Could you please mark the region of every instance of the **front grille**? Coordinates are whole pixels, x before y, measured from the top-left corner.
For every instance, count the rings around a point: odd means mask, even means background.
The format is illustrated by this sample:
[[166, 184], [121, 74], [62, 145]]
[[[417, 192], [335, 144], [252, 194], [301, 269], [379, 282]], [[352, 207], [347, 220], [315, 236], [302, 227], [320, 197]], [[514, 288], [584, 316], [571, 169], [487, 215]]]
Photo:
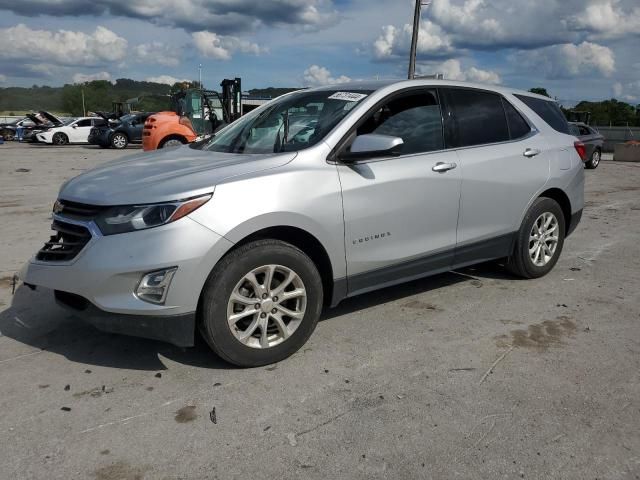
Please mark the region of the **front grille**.
[[52, 224], [51, 229], [55, 232], [40, 250], [36, 256], [36, 259], [42, 261], [60, 262], [73, 260], [78, 254], [91, 239], [91, 233], [86, 227], [68, 223], [63, 221], [54, 220]]
[[91, 220], [108, 207], [83, 204], [75, 202], [71, 202], [66, 200], [58, 200], [56, 203], [56, 213], [66, 216], [79, 219], [87, 219]]

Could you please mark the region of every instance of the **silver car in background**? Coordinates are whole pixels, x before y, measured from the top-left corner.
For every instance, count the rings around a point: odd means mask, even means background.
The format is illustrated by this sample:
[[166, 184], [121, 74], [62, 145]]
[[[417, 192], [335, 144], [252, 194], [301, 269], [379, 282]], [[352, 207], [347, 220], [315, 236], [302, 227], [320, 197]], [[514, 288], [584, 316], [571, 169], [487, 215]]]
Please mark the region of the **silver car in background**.
[[584, 144], [586, 154], [585, 167], [589, 169], [596, 169], [601, 160], [605, 137], [601, 134], [593, 127], [581, 122], [570, 122], [569, 126], [571, 134], [580, 140]]
[[86, 172], [64, 184], [53, 209], [53, 235], [20, 272], [24, 283], [53, 290], [58, 302], [74, 310], [83, 319], [103, 330], [164, 340], [182, 346], [192, 346], [197, 329], [217, 355], [239, 366], [258, 366], [280, 361], [297, 351], [312, 334], [324, 305], [334, 306], [344, 298], [483, 261], [505, 258], [509, 269], [518, 276], [532, 279], [547, 274], [558, 260], [565, 238], [580, 222], [584, 199], [584, 175], [581, 158], [584, 148], [569, 132], [568, 124], [557, 105], [545, 97], [507, 88], [438, 80], [342, 84], [292, 93], [274, 100], [223, 129], [208, 142], [129, 157]]

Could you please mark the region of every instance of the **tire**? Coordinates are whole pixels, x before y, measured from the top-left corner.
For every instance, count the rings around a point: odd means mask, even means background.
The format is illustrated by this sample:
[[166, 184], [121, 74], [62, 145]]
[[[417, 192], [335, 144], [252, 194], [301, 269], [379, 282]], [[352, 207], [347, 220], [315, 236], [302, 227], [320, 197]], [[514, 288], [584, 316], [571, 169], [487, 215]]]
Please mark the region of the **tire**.
[[9, 130], [3, 130], [5, 131], [0, 131], [0, 136], [2, 136], [5, 142], [6, 141], [13, 141], [16, 137], [15, 133]]
[[127, 147], [128, 143], [128, 139], [126, 135], [122, 133], [118, 132], [117, 132], [112, 135], [111, 140], [111, 146], [116, 149], [123, 149]]
[[169, 137], [167, 138], [162, 140], [158, 147], [159, 149], [166, 148], [176, 147], [187, 143], [185, 139], [181, 137]]
[[59, 132], [53, 135], [52, 139], [52, 143], [55, 145], [65, 145], [69, 143], [69, 140], [66, 134]]
[[[514, 251], [507, 263], [507, 268], [515, 275], [529, 279], [542, 277], [552, 270], [559, 258], [563, 247], [565, 235], [565, 220], [563, 212], [560, 206], [555, 200], [541, 196], [532, 205], [525, 216], [517, 236]], [[534, 228], [534, 224], [536, 228], [545, 222], [553, 217], [546, 233], [542, 235], [543, 243], [536, 236], [540, 237]], [[555, 223], [555, 231], [550, 231]], [[552, 255], [545, 254], [552, 250]], [[541, 245], [547, 245], [546, 249]], [[553, 241], [555, 237], [555, 248]], [[536, 248], [538, 244], [540, 248]]]
[[595, 149], [592, 154], [590, 159], [585, 165], [587, 169], [596, 169], [598, 166], [601, 160], [601, 152], [599, 149]]
[[[203, 337], [214, 352], [228, 362], [241, 367], [255, 367], [271, 364], [289, 357], [304, 345], [316, 327], [323, 306], [323, 290], [321, 278], [315, 265], [306, 254], [291, 244], [276, 240], [259, 240], [244, 245], [226, 255], [212, 271], [203, 289], [199, 313], [199, 327]], [[267, 299], [263, 299], [264, 291], [255, 287], [263, 288], [270, 268], [274, 269]], [[230, 325], [228, 318], [237, 315], [236, 321]], [[277, 289], [286, 283], [284, 292], [280, 293]], [[286, 315], [281, 308], [298, 317]], [[253, 282], [246, 279], [253, 272]], [[262, 325], [266, 320], [267, 328], [263, 332]], [[282, 294], [292, 298], [283, 301]]]

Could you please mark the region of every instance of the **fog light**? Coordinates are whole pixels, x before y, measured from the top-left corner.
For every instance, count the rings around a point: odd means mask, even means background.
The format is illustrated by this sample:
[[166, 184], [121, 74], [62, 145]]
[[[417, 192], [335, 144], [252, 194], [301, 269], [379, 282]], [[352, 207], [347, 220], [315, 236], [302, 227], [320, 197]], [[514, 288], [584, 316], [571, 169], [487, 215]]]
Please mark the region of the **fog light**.
[[144, 275], [138, 285], [135, 292], [136, 296], [141, 300], [156, 304], [164, 304], [172, 278], [177, 270], [177, 267], [173, 267], [165, 269], [151, 272]]

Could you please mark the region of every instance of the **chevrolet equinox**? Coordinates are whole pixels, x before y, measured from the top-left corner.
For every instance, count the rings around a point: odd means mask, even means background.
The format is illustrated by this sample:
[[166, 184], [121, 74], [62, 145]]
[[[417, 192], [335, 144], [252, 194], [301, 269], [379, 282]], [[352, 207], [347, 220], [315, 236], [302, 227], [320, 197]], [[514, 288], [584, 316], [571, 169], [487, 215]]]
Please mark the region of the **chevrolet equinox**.
[[55, 299], [101, 330], [163, 340], [181, 346], [192, 346], [197, 329], [219, 357], [239, 366], [259, 366], [279, 361], [295, 353], [311, 336], [324, 305], [336, 306], [343, 298], [492, 259], [504, 259], [509, 270], [522, 278], [536, 278], [547, 274], [557, 262], [565, 239], [580, 221], [584, 200], [583, 145], [569, 134], [569, 126], [558, 106], [548, 98], [507, 88], [440, 80], [413, 80], [391, 82], [353, 83], [294, 92], [275, 99], [219, 131], [207, 141], [109, 162], [64, 183], [53, 208], [52, 236], [20, 272], [25, 284], [52, 289]]

